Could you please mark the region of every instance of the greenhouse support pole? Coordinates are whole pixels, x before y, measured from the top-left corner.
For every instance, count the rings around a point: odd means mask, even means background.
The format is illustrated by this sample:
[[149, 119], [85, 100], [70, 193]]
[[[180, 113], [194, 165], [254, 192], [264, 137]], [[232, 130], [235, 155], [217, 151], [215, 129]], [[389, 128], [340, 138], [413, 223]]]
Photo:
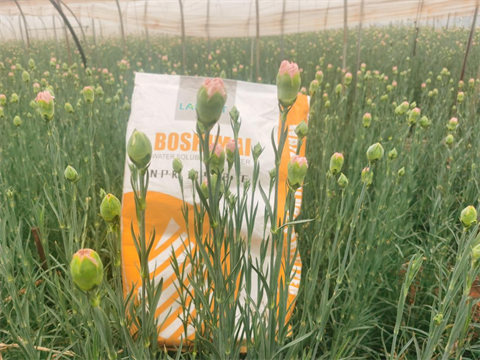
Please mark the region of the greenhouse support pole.
[[82, 34], [83, 39], [85, 44], [87, 44], [87, 42], [85, 34], [83, 30], [82, 24], [81, 23], [73, 11], [65, 4], [63, 0], [59, 0], [59, 1], [63, 7], [64, 6], [68, 10], [77, 23], [79, 27]]
[[186, 72], [186, 52], [185, 33], [185, 27], [184, 18], [183, 5], [182, 0], [179, 0], [180, 11], [181, 19], [181, 28], [182, 48], [182, 61], [183, 73], [185, 76]]
[[116, 3], [119, 16], [121, 30], [122, 38], [123, 51], [124, 57], [126, 54], [126, 49], [125, 34], [123, 20], [121, 9], [120, 5], [118, 0], [116, 0]]
[[279, 60], [283, 61], [284, 59], [284, 26], [285, 16], [286, 4], [286, 0], [283, 0], [283, 3], [282, 14], [280, 23], [281, 27], [281, 59]]
[[448, 30], [450, 18], [451, 13], [448, 13], [447, 21], [446, 26], [446, 30]]
[[58, 52], [58, 39], [56, 25], [55, 21], [55, 17], [56, 16], [52, 15], [52, 21], [54, 33], [56, 49], [56, 53], [58, 57], [59, 50]]
[[[344, 0], [344, 19], [343, 40], [343, 45], [342, 66], [342, 70], [346, 70], [346, 59], [347, 53], [348, 33], [347, 21], [348, 19], [348, 0]], [[342, 76], [342, 86], [344, 92], [345, 90], [345, 85], [344, 76]]]
[[[420, 19], [421, 13], [423, 8], [423, 4], [424, 0], [419, 0], [419, 3], [417, 9], [417, 14], [415, 22], [414, 21], [415, 31], [413, 47], [412, 55], [415, 56], [416, 54], [416, 47], [419, 30], [419, 25], [418, 23]], [[428, 23], [428, 17], [427, 19], [427, 25]]]
[[27, 53], [27, 49], [25, 39], [23, 33], [21, 22], [21, 17], [20, 15], [18, 16], [19, 28], [21, 37], [24, 48]]
[[256, 80], [257, 82], [260, 76], [260, 29], [259, 8], [259, 0], [256, 0]]
[[459, 81], [460, 80], [461, 82], [464, 78], [468, 56], [470, 49], [472, 41], [473, 35], [475, 31], [476, 20], [478, 15], [478, 0], [477, 3], [472, 21], [471, 31], [470, 32], [466, 49], [462, 68]]
[[[14, 0], [14, 1], [18, 8], [20, 12], [21, 16], [23, 19], [24, 24], [25, 28], [26, 40], [27, 50], [30, 46], [30, 42], [29, 37], [27, 24], [25, 16], [22, 9], [17, 0]], [[21, 27], [20, 30], [21, 32]]]
[[326, 30], [328, 19], [328, 15], [330, 4], [330, 0], [328, 0], [325, 16], [324, 25], [324, 31]]
[[[83, 49], [79, 41], [77, 36], [70, 23], [63, 12], [60, 5], [55, 2], [54, 0], [50, 0], [50, 1], [55, 8], [59, 13], [63, 20], [65, 25], [69, 30], [73, 38], [80, 53], [85, 68], [87, 67], [87, 63], [85, 55], [83, 51]], [[69, 50], [69, 59], [71, 63], [71, 58], [68, 40], [68, 37], [66, 33], [66, 28], [65, 31], [67, 43], [67, 46]]]
[[94, 46], [96, 46], [96, 33], [95, 24], [95, 20], [92, 16], [92, 34]]
[[[73, 65], [72, 64], [72, 59], [70, 46], [68, 37], [67, 28], [66, 24], [64, 22], [64, 31], [66, 46], [67, 47], [68, 59], [69, 66]], [[85, 67], [86, 69], [86, 66]]]
[[355, 78], [357, 73], [360, 68], [360, 64], [361, 46], [362, 26], [364, 11], [364, 0], [361, 1], [360, 12], [359, 27], [358, 31], [357, 50], [356, 63], [356, 67]]
[[149, 33], [147, 23], [147, 8], [148, 2], [147, 0], [145, 1], [144, 14], [144, 26], [146, 39], [148, 52], [150, 56], [151, 51], [150, 50], [150, 46]]

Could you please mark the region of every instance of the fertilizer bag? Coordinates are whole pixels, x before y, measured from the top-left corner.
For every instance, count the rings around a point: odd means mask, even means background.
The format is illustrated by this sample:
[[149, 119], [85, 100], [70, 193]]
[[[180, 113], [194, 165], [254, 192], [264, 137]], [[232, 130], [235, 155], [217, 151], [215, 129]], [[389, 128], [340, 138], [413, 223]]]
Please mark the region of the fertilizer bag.
[[[195, 239], [187, 239], [187, 231], [182, 211], [182, 195], [177, 177], [172, 168], [172, 160], [177, 157], [181, 159], [185, 173], [193, 168], [199, 171], [199, 142], [196, 133], [196, 116], [195, 105], [197, 92], [203, 82], [204, 78], [194, 77], [137, 73], [132, 101], [132, 108], [127, 130], [127, 141], [135, 129], [145, 133], [152, 143], [153, 151], [149, 172], [150, 178], [147, 196], [146, 223], [147, 238], [155, 228], [155, 239], [148, 265], [151, 277], [158, 281], [163, 280], [163, 291], [156, 311], [159, 327], [159, 342], [168, 346], [176, 346], [186, 337], [194, 337], [194, 329], [189, 327], [187, 336], [180, 316], [183, 310], [178, 301], [178, 281], [171, 264], [172, 251], [180, 265], [186, 259], [185, 246], [195, 247]], [[212, 132], [211, 143], [216, 141], [224, 148], [229, 139], [234, 137], [230, 122], [229, 112], [234, 105], [238, 108], [242, 122], [238, 142], [242, 170], [241, 185], [253, 175], [252, 147], [259, 142], [265, 148], [260, 158], [261, 169], [259, 179], [261, 184], [267, 186], [270, 180], [268, 171], [275, 167], [275, 157], [271, 142], [272, 129], [279, 127], [280, 117], [275, 86], [228, 80], [224, 80], [228, 96], [220, 121], [220, 135], [216, 139], [216, 126]], [[125, 168], [122, 207], [122, 267], [124, 294], [132, 290], [137, 291], [141, 284], [139, 261], [131, 234], [131, 225], [136, 223], [135, 203], [130, 178], [130, 169], [127, 160]], [[308, 111], [308, 98], [300, 94], [287, 117], [288, 136], [281, 161], [279, 180], [284, 185], [287, 178], [287, 166], [290, 159], [297, 152], [297, 139], [294, 129], [303, 120], [307, 121]], [[260, 244], [264, 235], [264, 215], [265, 205], [257, 186], [255, 198], [258, 203], [258, 208], [252, 242], [252, 257], [259, 256]], [[289, 285], [289, 302], [293, 302], [297, 293], [301, 274], [301, 261], [297, 254], [294, 267], [293, 280]], [[191, 181], [184, 181], [185, 201], [193, 204]], [[279, 214], [283, 214], [285, 203], [285, 186], [279, 186]], [[300, 211], [302, 192], [302, 187], [295, 194], [295, 217]], [[293, 233], [291, 244], [291, 254], [295, 253], [297, 244]], [[304, 155], [304, 144], [299, 155]], [[242, 229], [242, 234], [246, 233], [246, 229]], [[259, 279], [253, 278], [253, 284]]]

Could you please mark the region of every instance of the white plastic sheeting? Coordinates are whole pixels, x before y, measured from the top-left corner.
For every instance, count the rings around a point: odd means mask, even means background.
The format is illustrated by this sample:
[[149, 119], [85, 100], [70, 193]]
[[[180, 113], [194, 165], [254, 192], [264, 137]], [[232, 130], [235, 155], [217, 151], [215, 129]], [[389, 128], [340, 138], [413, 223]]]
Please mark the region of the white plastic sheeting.
[[[126, 34], [143, 34], [147, 28], [150, 34], [182, 35], [180, 1], [183, 6], [185, 29], [185, 36], [208, 37], [249, 37], [256, 36], [257, 15], [256, 6], [258, 2], [258, 10], [259, 36], [266, 36], [316, 31], [343, 26], [344, 16], [344, 0], [128, 0], [118, 0]], [[421, 7], [421, 19], [433, 22], [449, 17], [458, 24], [462, 17], [473, 15], [477, 0], [364, 0], [363, 19], [364, 24], [384, 24], [392, 22], [414, 20]], [[20, 38], [26, 33], [19, 6], [25, 15], [29, 37], [34, 38], [51, 37], [64, 31], [63, 21], [49, 0], [0, 0], [0, 39]], [[91, 36], [95, 32], [97, 36], [120, 35], [120, 17], [116, 0], [53, 0], [60, 3], [65, 14], [81, 38], [80, 26], [86, 36]], [[348, 27], [359, 24], [362, 0], [348, 0]]]

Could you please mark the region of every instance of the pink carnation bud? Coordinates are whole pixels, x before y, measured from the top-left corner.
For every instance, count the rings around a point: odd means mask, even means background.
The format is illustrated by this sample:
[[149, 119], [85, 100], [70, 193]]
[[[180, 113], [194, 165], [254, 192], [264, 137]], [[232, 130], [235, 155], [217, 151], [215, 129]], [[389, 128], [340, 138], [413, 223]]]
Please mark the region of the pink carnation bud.
[[108, 74], [108, 69], [103, 69], [102, 73], [103, 71], [103, 74]]
[[397, 82], [395, 81], [393, 81], [392, 84], [393, 87], [396, 87], [397, 86]]
[[281, 64], [279, 70], [279, 74], [280, 76], [286, 73], [292, 78], [298, 73], [299, 73], [299, 69], [297, 64], [295, 63], [284, 60]]
[[44, 91], [38, 93], [36, 98], [35, 101], [43, 101], [48, 104], [49, 103], [54, 99], [54, 98], [49, 91]]
[[421, 86], [422, 88], [426, 88], [426, 83], [422, 83]]
[[456, 117], [452, 117], [450, 120], [450, 123], [454, 123], [457, 124], [458, 123], [458, 119]]
[[227, 95], [225, 87], [222, 79], [220, 78], [213, 78], [215, 79], [206, 78], [202, 86], [206, 88], [208, 97], [211, 98], [216, 92], [220, 93], [225, 99]]
[[236, 148], [235, 144], [235, 140], [234, 139], [230, 139], [227, 143], [226, 148], [227, 151], [233, 153], [234, 153]]
[[[218, 157], [220, 157], [223, 152], [223, 149], [221, 145], [217, 143], [215, 147], [214, 154]], [[209, 145], [209, 149], [211, 153], [213, 149], [215, 144], [213, 143]]]
[[[300, 166], [305, 165], [308, 167], [308, 162], [306, 158], [307, 157], [301, 157], [297, 155], [295, 155], [291, 158], [290, 162], [291, 164], [295, 164], [296, 163], [300, 165]], [[339, 154], [343, 159], [343, 155], [338, 153], [335, 154]]]

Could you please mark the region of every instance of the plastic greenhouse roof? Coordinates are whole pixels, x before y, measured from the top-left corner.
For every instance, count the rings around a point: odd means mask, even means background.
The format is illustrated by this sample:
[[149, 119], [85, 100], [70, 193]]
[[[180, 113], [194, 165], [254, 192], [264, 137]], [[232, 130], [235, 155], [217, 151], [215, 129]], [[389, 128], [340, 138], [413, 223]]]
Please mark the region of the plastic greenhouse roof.
[[[344, 0], [129, 0], [118, 0], [126, 34], [143, 33], [147, 27], [150, 34], [182, 35], [180, 3], [182, 2], [186, 36], [207, 37], [249, 37], [256, 36], [256, 6], [258, 2], [260, 36], [266, 36], [316, 31], [342, 27], [344, 19]], [[478, 0], [364, 0], [363, 13], [363, 23], [368, 24], [384, 24], [392, 22], [415, 19], [421, 6], [421, 20], [454, 17], [472, 16]], [[63, 21], [49, 0], [0, 0], [0, 39], [20, 38], [20, 27], [24, 27], [19, 6], [26, 18], [29, 36], [39, 38], [55, 36], [53, 32], [63, 30]], [[81, 27], [87, 36], [96, 33], [102, 35], [120, 34], [120, 19], [116, 0], [54, 0], [61, 3], [64, 13], [75, 28]], [[348, 27], [359, 24], [362, 0], [348, 0]]]

